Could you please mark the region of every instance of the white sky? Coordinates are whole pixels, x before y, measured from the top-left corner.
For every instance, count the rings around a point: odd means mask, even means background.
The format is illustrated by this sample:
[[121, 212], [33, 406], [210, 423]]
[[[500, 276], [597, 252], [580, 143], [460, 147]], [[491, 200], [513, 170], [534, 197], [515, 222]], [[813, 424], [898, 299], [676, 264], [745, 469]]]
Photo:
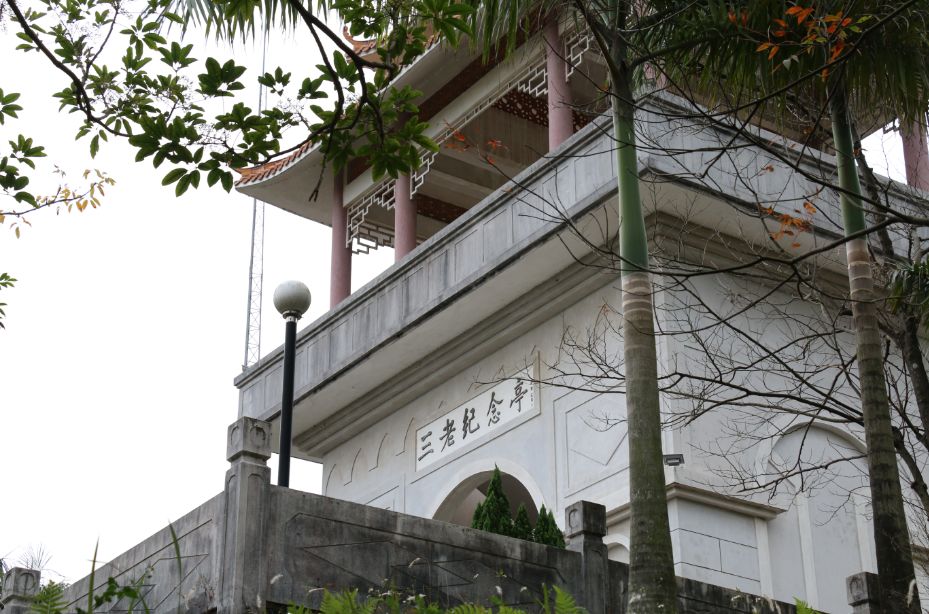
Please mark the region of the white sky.
[[[231, 381], [240, 371], [244, 348], [251, 199], [204, 187], [179, 199], [159, 182], [165, 170], [130, 162], [135, 153], [120, 145], [107, 145], [95, 161], [88, 158], [86, 142], [73, 143], [77, 120], [59, 113], [49, 93], [64, 87], [60, 77], [37, 57], [14, 52], [12, 32], [0, 33], [0, 89], [23, 92], [23, 118], [8, 127], [34, 137], [75, 178], [86, 167], [105, 169], [117, 180], [100, 209], [71, 214], [37, 213], [18, 241], [7, 225], [0, 227], [0, 269], [20, 279], [14, 289], [0, 291], [0, 302], [7, 302], [6, 331], [0, 331], [0, 452], [4, 466], [0, 486], [0, 557], [13, 564], [26, 550], [41, 546], [51, 555], [48, 578], [73, 580], [87, 575], [96, 540], [100, 539], [100, 560], [112, 558], [219, 492], [224, 484], [226, 427], [237, 418], [237, 392]], [[299, 278], [311, 288], [315, 299], [305, 324], [322, 314], [328, 305], [329, 229], [268, 207], [266, 220], [263, 354], [282, 343], [283, 325], [269, 299], [278, 282]], [[392, 263], [391, 249], [354, 257], [356, 288]], [[900, 160], [900, 147], [895, 135], [869, 140], [874, 166], [886, 173], [886, 158]], [[289, 62], [316, 63], [296, 52], [298, 45], [275, 38], [269, 51], [269, 66]], [[319, 467], [295, 460], [292, 487], [319, 492]], [[260, 50], [250, 47], [235, 54], [238, 61], [260, 62]], [[891, 173], [899, 179], [901, 165], [895, 163]]]

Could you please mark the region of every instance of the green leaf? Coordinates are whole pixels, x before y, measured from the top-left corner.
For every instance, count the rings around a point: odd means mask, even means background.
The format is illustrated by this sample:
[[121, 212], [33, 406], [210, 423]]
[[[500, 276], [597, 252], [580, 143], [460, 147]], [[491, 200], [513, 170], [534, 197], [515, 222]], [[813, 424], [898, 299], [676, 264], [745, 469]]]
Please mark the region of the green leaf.
[[182, 168], [177, 168], [172, 170], [166, 174], [162, 181], [162, 185], [165, 186], [169, 185], [179, 180], [186, 173], [186, 169]]
[[191, 183], [191, 174], [184, 174], [179, 180], [175, 189], [176, 196], [180, 196], [186, 192]]
[[14, 195], [15, 200], [19, 202], [27, 203], [34, 207], [37, 207], [37, 203], [34, 196], [28, 192], [24, 192], [20, 191]]

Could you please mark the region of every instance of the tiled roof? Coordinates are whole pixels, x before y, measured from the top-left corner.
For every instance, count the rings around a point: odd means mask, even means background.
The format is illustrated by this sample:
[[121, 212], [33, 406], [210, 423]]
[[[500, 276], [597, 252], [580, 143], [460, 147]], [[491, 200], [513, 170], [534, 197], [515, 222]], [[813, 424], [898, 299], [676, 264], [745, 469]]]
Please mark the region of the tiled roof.
[[[235, 182], [235, 187], [242, 187], [268, 179], [290, 167], [307, 154], [312, 148], [311, 143], [304, 143], [295, 151], [283, 158], [248, 168], [233, 169], [240, 174], [239, 180]], [[372, 53], [376, 49], [377, 39], [365, 40], [358, 40], [351, 37], [347, 27], [343, 27], [343, 36], [352, 46], [355, 53], [363, 57]], [[426, 47], [429, 50], [441, 40], [435, 32], [429, 36]]]
[[281, 172], [295, 163], [309, 152], [312, 148], [312, 143], [306, 142], [290, 154], [283, 158], [248, 168], [233, 169], [240, 174], [239, 180], [235, 184], [236, 187], [241, 187], [265, 180]]
[[377, 39], [363, 40], [359, 40], [352, 37], [347, 26], [343, 27], [343, 36], [352, 46], [355, 53], [363, 57], [375, 50], [377, 43]]

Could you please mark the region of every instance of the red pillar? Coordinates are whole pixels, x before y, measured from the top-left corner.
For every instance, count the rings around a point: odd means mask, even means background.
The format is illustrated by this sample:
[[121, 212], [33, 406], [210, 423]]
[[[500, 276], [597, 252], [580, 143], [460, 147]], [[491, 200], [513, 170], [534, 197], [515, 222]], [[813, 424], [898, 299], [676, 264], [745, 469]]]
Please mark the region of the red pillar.
[[905, 169], [907, 182], [910, 186], [929, 191], [929, 147], [927, 147], [927, 139], [926, 126], [924, 122], [916, 122], [905, 128], [901, 132], [903, 144]]
[[556, 148], [573, 134], [573, 114], [571, 97], [566, 76], [566, 63], [564, 59], [565, 49], [559, 33], [558, 20], [554, 18], [549, 18], [544, 25], [543, 33], [546, 56], [548, 103], [549, 152]]
[[395, 261], [399, 261], [416, 247], [416, 209], [410, 193], [410, 176], [405, 174], [398, 177], [394, 186], [395, 236], [394, 244], [395, 256]]
[[331, 249], [330, 302], [330, 308], [334, 307], [351, 294], [351, 264], [352, 253], [350, 248], [347, 244], [347, 210], [344, 205], [343, 191], [344, 187], [344, 172], [336, 172], [334, 179], [333, 197], [331, 211], [332, 230]]

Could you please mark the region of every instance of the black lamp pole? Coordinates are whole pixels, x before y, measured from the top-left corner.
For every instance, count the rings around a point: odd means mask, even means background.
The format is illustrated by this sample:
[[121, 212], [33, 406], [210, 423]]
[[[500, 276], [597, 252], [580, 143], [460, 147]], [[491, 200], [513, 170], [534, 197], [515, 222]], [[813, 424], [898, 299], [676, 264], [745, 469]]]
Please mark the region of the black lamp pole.
[[274, 305], [286, 320], [284, 351], [280, 432], [278, 479], [278, 486], [289, 487], [289, 483], [292, 437], [292, 426], [294, 395], [296, 328], [297, 322], [308, 309], [311, 302], [310, 292], [303, 283], [295, 281], [287, 281], [277, 287], [274, 294]]
[[292, 424], [294, 389], [295, 355], [295, 349], [297, 316], [286, 314], [283, 373], [283, 386], [281, 412], [278, 481], [278, 486], [289, 487], [292, 434]]

